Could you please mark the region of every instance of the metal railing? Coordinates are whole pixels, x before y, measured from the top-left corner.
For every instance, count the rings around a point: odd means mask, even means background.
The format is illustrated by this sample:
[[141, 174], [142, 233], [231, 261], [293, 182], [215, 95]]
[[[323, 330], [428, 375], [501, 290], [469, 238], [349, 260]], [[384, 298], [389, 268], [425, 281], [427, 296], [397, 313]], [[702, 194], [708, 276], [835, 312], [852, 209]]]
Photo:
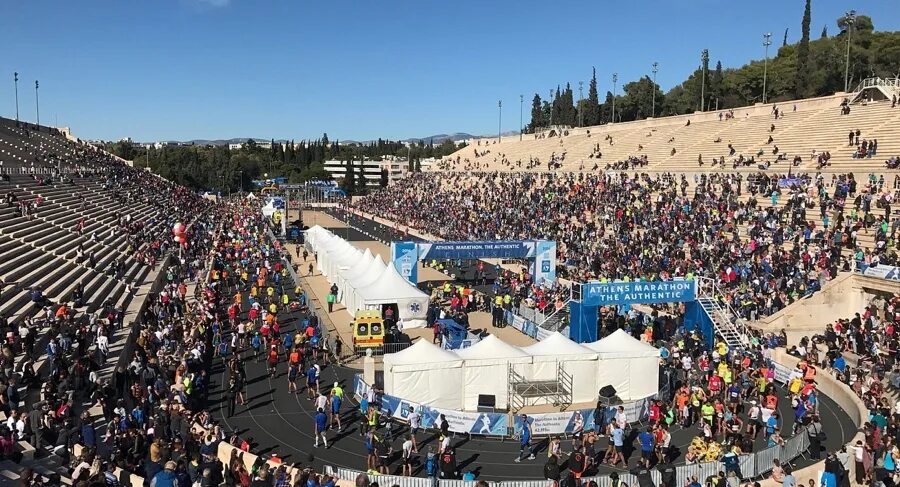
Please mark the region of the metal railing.
[[[775, 446], [753, 453], [738, 456], [738, 476], [742, 479], [758, 479], [773, 469], [774, 459], [779, 459], [783, 464], [796, 458], [809, 448], [809, 440], [804, 430], [781, 446]], [[416, 487], [471, 487], [475, 482], [469, 481], [388, 475], [368, 474], [369, 480], [385, 486]], [[722, 461], [712, 461], [675, 466], [676, 485], [686, 485], [694, 476], [702, 485], [708, 477], [717, 476], [718, 472], [729, 470]], [[325, 473], [341, 481], [352, 482], [363, 472], [351, 469], [326, 466]], [[547, 487], [548, 480], [522, 480], [514, 481], [487, 482], [491, 485], [499, 487]], [[613, 481], [607, 474], [582, 478], [582, 486], [593, 480], [601, 487], [610, 487]], [[628, 472], [617, 472], [619, 480], [624, 485], [635, 486], [639, 485], [637, 476]], [[661, 472], [652, 468], [650, 475], [655, 485], [661, 485]]]

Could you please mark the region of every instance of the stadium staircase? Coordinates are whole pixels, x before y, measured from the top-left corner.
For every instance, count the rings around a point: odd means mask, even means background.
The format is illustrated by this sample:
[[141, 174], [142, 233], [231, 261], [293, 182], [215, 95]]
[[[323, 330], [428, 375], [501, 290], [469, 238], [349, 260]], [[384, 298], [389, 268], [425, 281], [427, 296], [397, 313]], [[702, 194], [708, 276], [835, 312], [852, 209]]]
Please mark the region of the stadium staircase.
[[749, 343], [749, 336], [747, 326], [735, 311], [728, 304], [724, 295], [712, 279], [700, 277], [697, 280], [697, 303], [703, 311], [706, 319], [701, 319], [701, 329], [706, 328], [705, 335], [711, 330], [725, 342], [731, 350], [745, 348]]

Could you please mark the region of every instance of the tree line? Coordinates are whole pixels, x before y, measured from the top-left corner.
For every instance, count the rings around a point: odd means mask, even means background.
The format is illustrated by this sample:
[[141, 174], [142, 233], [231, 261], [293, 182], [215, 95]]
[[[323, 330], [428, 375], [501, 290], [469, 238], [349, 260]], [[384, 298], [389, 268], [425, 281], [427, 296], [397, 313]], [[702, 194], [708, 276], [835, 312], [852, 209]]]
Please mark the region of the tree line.
[[782, 44], [766, 64], [765, 59], [755, 60], [738, 68], [724, 68], [719, 60], [711, 70], [708, 56], [698, 56], [699, 65], [686, 80], [664, 93], [649, 75], [618, 86], [617, 93], [608, 90], [601, 102], [595, 68], [592, 74], [586, 98], [574, 100], [570, 83], [549, 91], [547, 98], [536, 93], [532, 100], [531, 121], [526, 128], [527, 133], [550, 126], [588, 126], [645, 119], [654, 115], [658, 117], [692, 113], [699, 110], [727, 109], [750, 105], [763, 101], [763, 77], [766, 70], [766, 101], [773, 102], [830, 95], [844, 90], [845, 60], [850, 36], [849, 90], [853, 89], [861, 80], [872, 77], [894, 78], [900, 65], [900, 32], [876, 32], [871, 17], [857, 14], [850, 22], [846, 16], [836, 20], [838, 35], [828, 36], [828, 25], [824, 26], [818, 39], [810, 40], [812, 18], [811, 0], [807, 0], [801, 26], [802, 37], [796, 44], [787, 44], [787, 29]]
[[[353, 161], [380, 160], [387, 156], [409, 157], [410, 170], [420, 169], [419, 160], [447, 155], [458, 150], [459, 146], [449, 139], [439, 144], [422, 141], [406, 145], [402, 142], [383, 139], [365, 143], [342, 144], [337, 141], [330, 141], [326, 133], [321, 138], [297, 142], [270, 142], [270, 147], [264, 147], [250, 138], [240, 149], [231, 149], [226, 145], [168, 145], [157, 148], [138, 147], [127, 141], [102, 143], [104, 149], [134, 163], [135, 167], [147, 168], [167, 179], [200, 191], [211, 190], [225, 193], [242, 190], [249, 191], [253, 189], [252, 181], [266, 178], [285, 177], [292, 183], [301, 183], [315, 179], [331, 179], [324, 167], [325, 160], [339, 160], [354, 166]], [[350, 194], [357, 194], [365, 189], [358, 184], [362, 177], [356, 174], [356, 181], [346, 184]]]

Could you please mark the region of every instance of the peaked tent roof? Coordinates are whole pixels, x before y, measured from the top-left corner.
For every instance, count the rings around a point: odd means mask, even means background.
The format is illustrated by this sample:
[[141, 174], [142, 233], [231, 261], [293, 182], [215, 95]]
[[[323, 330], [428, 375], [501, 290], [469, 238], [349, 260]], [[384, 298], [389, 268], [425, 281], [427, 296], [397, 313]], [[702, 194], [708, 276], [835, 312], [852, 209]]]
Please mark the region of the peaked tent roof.
[[471, 361], [486, 362], [495, 361], [499, 363], [506, 363], [511, 361], [520, 362], [530, 362], [530, 357], [526, 352], [519, 348], [504, 342], [495, 335], [489, 335], [478, 342], [467, 348], [457, 350], [456, 354], [465, 361]]
[[596, 358], [596, 352], [571, 340], [558, 332], [555, 332], [546, 338], [536, 343], [522, 348], [524, 352], [532, 356], [555, 356], [559, 357], [586, 356], [590, 356], [590, 358]]
[[340, 271], [340, 273], [345, 280], [351, 280], [364, 274], [373, 260], [373, 256], [370, 250], [366, 248], [358, 262], [348, 269]]
[[376, 255], [364, 272], [350, 281], [350, 284], [356, 289], [366, 286], [376, 281], [381, 274], [385, 271], [385, 263], [380, 255]]
[[619, 329], [608, 336], [600, 340], [586, 345], [586, 347], [600, 354], [601, 358], [618, 358], [641, 357], [659, 357], [659, 350], [652, 346], [633, 337], [622, 329]]
[[366, 303], [385, 303], [394, 302], [398, 299], [421, 298], [426, 298], [429, 296], [420, 290], [399, 274], [394, 265], [388, 264], [384, 272], [373, 282], [370, 285], [357, 289], [358, 293]]
[[425, 339], [420, 339], [409, 347], [399, 352], [384, 355], [383, 362], [386, 369], [400, 367], [409, 368], [410, 370], [423, 369], [434, 369], [428, 364], [434, 364], [438, 363], [442, 364], [446, 367], [459, 367], [462, 363], [461, 359], [454, 353], [440, 348]]

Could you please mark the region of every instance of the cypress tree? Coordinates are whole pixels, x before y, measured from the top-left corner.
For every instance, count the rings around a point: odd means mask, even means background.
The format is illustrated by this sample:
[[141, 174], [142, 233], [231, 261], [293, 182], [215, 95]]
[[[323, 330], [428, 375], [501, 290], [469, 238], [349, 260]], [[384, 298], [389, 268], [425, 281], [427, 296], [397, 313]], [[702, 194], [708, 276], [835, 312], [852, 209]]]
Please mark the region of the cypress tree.
[[805, 9], [802, 22], [802, 37], [797, 49], [797, 67], [795, 89], [795, 97], [802, 98], [808, 90], [809, 80], [809, 48], [810, 34], [811, 12], [811, 0], [806, 0], [805, 5]]

